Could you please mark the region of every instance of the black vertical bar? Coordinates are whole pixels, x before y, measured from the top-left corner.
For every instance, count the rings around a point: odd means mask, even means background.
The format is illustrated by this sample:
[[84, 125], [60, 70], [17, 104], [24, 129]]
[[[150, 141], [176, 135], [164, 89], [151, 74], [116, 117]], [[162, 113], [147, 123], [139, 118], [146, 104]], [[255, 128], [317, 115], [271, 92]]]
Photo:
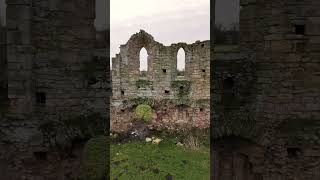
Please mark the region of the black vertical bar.
[[214, 160], [213, 141], [213, 126], [214, 108], [213, 104], [214, 105], [213, 91], [214, 83], [213, 85], [214, 70], [213, 55], [214, 49], [215, 33], [214, 35], [215, 19], [215, 0], [211, 0], [213, 1], [210, 1], [210, 179], [213, 180], [214, 178], [214, 163], [213, 165]]
[[107, 166], [107, 180], [111, 179], [110, 178], [110, 172], [111, 168], [110, 163], [110, 136], [110, 99], [112, 96], [112, 86], [111, 77], [110, 58], [110, 1], [108, 0], [104, 3], [106, 4], [105, 10], [105, 14], [106, 18], [105, 17], [106, 23], [105, 21], [106, 27], [106, 32], [105, 30], [106, 36], [106, 50], [107, 72], [106, 70], [107, 75], [108, 89], [107, 88], [108, 92], [109, 95], [107, 101], [106, 99], [107, 115], [106, 136], [108, 137], [108, 151], [109, 149], [107, 156], [109, 157], [105, 158], [108, 160]]

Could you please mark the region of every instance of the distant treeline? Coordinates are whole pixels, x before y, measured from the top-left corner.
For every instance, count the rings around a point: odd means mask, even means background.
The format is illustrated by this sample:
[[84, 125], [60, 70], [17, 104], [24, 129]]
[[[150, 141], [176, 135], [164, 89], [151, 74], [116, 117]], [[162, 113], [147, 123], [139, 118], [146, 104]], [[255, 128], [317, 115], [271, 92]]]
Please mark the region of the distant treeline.
[[239, 29], [237, 25], [235, 24], [230, 27], [232, 28], [226, 28], [221, 24], [217, 24], [214, 26], [215, 44], [238, 44], [239, 42]]

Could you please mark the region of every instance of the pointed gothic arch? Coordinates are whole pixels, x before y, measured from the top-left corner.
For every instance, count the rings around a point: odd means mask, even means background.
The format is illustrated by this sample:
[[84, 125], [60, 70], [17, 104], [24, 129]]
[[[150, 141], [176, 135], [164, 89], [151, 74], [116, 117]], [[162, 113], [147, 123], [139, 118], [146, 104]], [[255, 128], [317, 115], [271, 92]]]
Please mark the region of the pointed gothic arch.
[[145, 47], [143, 47], [140, 49], [139, 56], [139, 64], [140, 62], [139, 70], [140, 72], [147, 71], [148, 71], [148, 53]]
[[185, 70], [186, 63], [185, 58], [186, 60], [186, 55], [185, 51], [182, 47], [178, 50], [177, 55], [177, 71], [180, 72], [184, 72]]

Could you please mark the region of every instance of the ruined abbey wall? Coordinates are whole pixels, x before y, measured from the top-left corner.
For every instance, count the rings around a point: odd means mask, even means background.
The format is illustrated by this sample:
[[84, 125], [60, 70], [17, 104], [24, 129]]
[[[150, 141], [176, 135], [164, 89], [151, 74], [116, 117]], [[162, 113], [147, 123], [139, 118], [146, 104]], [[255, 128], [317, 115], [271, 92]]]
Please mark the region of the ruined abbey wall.
[[[6, 43], [7, 49], [8, 75], [7, 79], [8, 85], [7, 93], [8, 105], [0, 110], [0, 173], [3, 179], [70, 179], [79, 175], [78, 170], [81, 157], [81, 152], [71, 152], [77, 157], [72, 159], [65, 158], [61, 160], [57, 154], [56, 149], [52, 149], [50, 142], [44, 133], [53, 133], [42, 127], [43, 123], [71, 119], [76, 117], [80, 124], [82, 119], [92, 114], [99, 115], [101, 128], [106, 127], [108, 90], [109, 84], [108, 74], [109, 64], [106, 60], [106, 56], [94, 49], [96, 34], [94, 26], [95, 12], [95, 1], [83, 0], [66, 0], [62, 1], [54, 0], [29, 1], [11, 0], [7, 2], [7, 39]], [[63, 129], [55, 127], [54, 124], [49, 124], [51, 130], [57, 128], [59, 142], [67, 146], [71, 146], [62, 134]]]
[[213, 104], [214, 108], [212, 124], [214, 139], [213, 143], [214, 153], [212, 164], [214, 174], [214, 178], [227, 180], [236, 179], [269, 180], [280, 179], [314, 180], [320, 178], [319, 169], [320, 156], [319, 149], [319, 118], [320, 106], [319, 102], [320, 92], [319, 80], [320, 64], [319, 47], [320, 26], [319, 1], [315, 0], [299, 1], [293, 0], [275, 1], [253, 0], [242, 0], [240, 18], [240, 52], [245, 58], [237, 62], [223, 61], [218, 58], [213, 60]]
[[[210, 93], [209, 89], [210, 71], [210, 41], [196, 42], [192, 44], [180, 43], [174, 44], [167, 46], [155, 41], [151, 35], [142, 30], [140, 32], [133, 35], [126, 44], [120, 46], [120, 53], [116, 55], [112, 62], [112, 87], [113, 91], [111, 111], [111, 129], [114, 131], [125, 131], [130, 125], [134, 119], [134, 107], [143, 102], [136, 102], [140, 99], [147, 99], [155, 104], [155, 110], [152, 124], [157, 127], [163, 127], [171, 129], [178, 128], [190, 128], [192, 127], [209, 128], [209, 103]], [[139, 55], [140, 51], [144, 46], [148, 53], [148, 70], [144, 76], [139, 69], [140, 62]], [[178, 75], [177, 66], [177, 53], [180, 48], [183, 48], [185, 52], [185, 71], [183, 75]], [[178, 105], [187, 105], [183, 108], [179, 108]]]
[[[190, 44], [180, 43], [165, 46], [155, 41], [152, 36], [143, 31], [132, 36], [127, 44], [120, 46], [120, 53], [113, 59], [112, 82], [111, 127], [115, 132], [129, 129], [134, 118], [134, 107], [140, 103], [154, 104], [154, 115], [151, 126], [157, 128], [182, 129], [194, 127], [203, 128], [209, 127], [209, 87], [212, 91], [211, 132], [213, 136], [213, 152], [212, 169], [214, 179], [233, 180], [284, 180], [288, 179], [303, 180], [320, 180], [319, 168], [320, 156], [320, 128], [319, 124], [320, 110], [319, 67], [320, 29], [319, 0], [241, 0], [240, 29], [240, 39], [239, 50], [232, 52], [217, 52], [207, 41]], [[95, 31], [93, 26], [94, 14], [94, 1], [84, 0], [49, 0], [35, 1], [7, 0], [6, 54], [7, 60], [3, 60], [1, 52], [0, 71], [0, 80], [5, 90], [0, 93], [0, 98], [8, 99], [6, 107], [0, 104], [0, 173], [2, 179], [69, 179], [79, 172], [77, 158], [61, 162], [57, 156], [51, 152], [39, 129], [39, 125], [47, 120], [71, 114], [86, 114], [93, 111], [106, 116], [108, 93], [108, 76], [105, 71], [108, 67], [103, 54], [103, 50], [94, 50]], [[186, 55], [186, 68], [184, 77], [177, 77], [176, 54], [180, 47], [184, 48]], [[149, 70], [146, 76], [141, 76], [139, 70], [139, 52], [142, 47], [146, 48], [149, 54]], [[0, 46], [3, 50], [3, 38], [1, 38]], [[79, 159], [81, 153], [74, 153]], [[209, 84], [210, 76], [213, 81]]]
[[6, 28], [1, 25], [0, 26], [0, 102], [2, 102], [6, 100], [7, 98], [7, 66], [6, 49]]
[[[10, 1], [7, 8], [8, 10], [7, 24], [8, 32], [8, 46], [9, 86], [9, 96], [11, 103], [11, 112], [17, 114], [23, 114], [38, 111], [50, 113], [51, 110], [54, 114], [58, 111], [71, 110], [78, 112], [93, 105], [103, 103], [103, 98], [107, 95], [102, 91], [105, 81], [88, 77], [96, 72], [91, 73], [84, 65], [92, 66], [101, 62], [96, 62], [93, 53], [95, 38], [95, 30], [93, 25], [95, 17], [95, 3], [83, 0], [76, 3], [73, 1], [66, 1], [62, 2], [54, 1], [43, 1], [29, 2], [22, 4], [19, 2]], [[36, 102], [37, 96], [39, 93], [46, 98], [46, 106], [42, 107]], [[104, 112], [104, 108], [100, 106], [100, 112]], [[103, 65], [99, 72], [103, 72]], [[103, 77], [102, 73], [97, 77]], [[96, 109], [98, 106], [91, 108]], [[69, 99], [64, 101], [61, 99]]]

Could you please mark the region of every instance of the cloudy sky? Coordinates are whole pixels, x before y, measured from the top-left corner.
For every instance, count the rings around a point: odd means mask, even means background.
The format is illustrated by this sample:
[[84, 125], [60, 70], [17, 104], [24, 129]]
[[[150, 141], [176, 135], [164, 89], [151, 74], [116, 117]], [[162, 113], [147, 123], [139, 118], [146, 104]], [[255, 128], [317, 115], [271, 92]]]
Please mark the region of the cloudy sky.
[[192, 43], [198, 40], [210, 40], [210, 0], [110, 0], [111, 4], [111, 17], [110, 21], [111, 35], [111, 58], [117, 53], [119, 53], [119, 48], [121, 44], [125, 44], [132, 35], [142, 29], [151, 34], [155, 39], [157, 41], [165, 45], [169, 45], [173, 43], [182, 42]]
[[[119, 48], [121, 44], [125, 44], [131, 35], [143, 29], [152, 35], [156, 41], [163, 43], [165, 45], [170, 45], [171, 43], [182, 42], [192, 43], [198, 40], [210, 40], [210, 0], [110, 0], [110, 13], [111, 53], [111, 57], [114, 57], [116, 53], [119, 53]], [[216, 0], [216, 22], [222, 23], [226, 26], [238, 22], [239, 4], [239, 0]], [[107, 24], [109, 24], [109, 18], [107, 14], [108, 5], [107, 0], [96, 0], [96, 25], [97, 29], [105, 29]], [[0, 0], [0, 13], [2, 22], [4, 22], [5, 13], [4, 0]]]

